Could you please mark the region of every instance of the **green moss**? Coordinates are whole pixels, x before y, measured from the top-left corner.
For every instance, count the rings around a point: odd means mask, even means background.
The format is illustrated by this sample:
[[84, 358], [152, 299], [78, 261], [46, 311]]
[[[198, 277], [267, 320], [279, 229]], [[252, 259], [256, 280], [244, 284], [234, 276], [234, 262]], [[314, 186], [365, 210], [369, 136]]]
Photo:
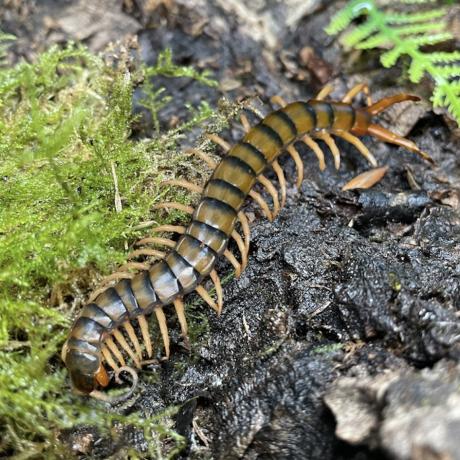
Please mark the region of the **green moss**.
[[[133, 89], [147, 75], [186, 76], [200, 80], [203, 84], [214, 84], [207, 75], [173, 64], [169, 53], [162, 54], [156, 66], [130, 71], [127, 64], [109, 65], [102, 57], [93, 55], [84, 47], [71, 44], [64, 48], [54, 47], [39, 56], [34, 64], [23, 62], [13, 67], [2, 65], [0, 71], [0, 359], [0, 454], [20, 454], [22, 458], [69, 458], [58, 441], [59, 430], [80, 423], [88, 423], [109, 429], [120, 416], [109, 414], [104, 406], [72, 395], [58, 355], [73, 316], [99, 275], [107, 273], [126, 258], [126, 250], [142, 233], [142, 222], [153, 220], [162, 224], [166, 219], [152, 211], [152, 204], [163, 199], [165, 193], [184, 203], [190, 198], [182, 192], [160, 189], [159, 183], [186, 162], [185, 156], [176, 152], [178, 141], [185, 131], [215, 115], [206, 104], [192, 111], [189, 118], [175, 129], [150, 139], [135, 140], [131, 137]], [[168, 438], [167, 457], [182, 447], [182, 441], [162, 419], [143, 420], [130, 416], [123, 421], [141, 426], [152, 447], [151, 456], [162, 456], [161, 439]], [[146, 101], [161, 101], [157, 88], [149, 82], [144, 90]], [[158, 108], [169, 102], [163, 99], [158, 105], [146, 103], [156, 121]], [[166, 220], [176, 219], [177, 214], [171, 214]]]

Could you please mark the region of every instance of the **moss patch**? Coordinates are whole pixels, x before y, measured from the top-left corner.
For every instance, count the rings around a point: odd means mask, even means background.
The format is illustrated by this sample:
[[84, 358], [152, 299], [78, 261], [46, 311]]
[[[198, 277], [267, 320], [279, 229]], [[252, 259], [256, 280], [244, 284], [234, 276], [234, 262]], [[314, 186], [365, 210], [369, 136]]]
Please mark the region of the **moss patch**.
[[[206, 104], [192, 110], [189, 118], [173, 130], [160, 134], [157, 110], [169, 102], [151, 80], [155, 75], [191, 77], [209, 85], [214, 81], [190, 68], [175, 66], [168, 52], [162, 54], [155, 67], [136, 66], [128, 59], [114, 64], [92, 54], [84, 47], [71, 44], [64, 48], [53, 48], [40, 55], [34, 63], [22, 63], [10, 68], [3, 61], [0, 70], [0, 358], [0, 454], [20, 454], [22, 458], [51, 458], [63, 456], [63, 447], [58, 441], [59, 430], [85, 422], [108, 430], [119, 416], [108, 413], [105, 407], [72, 395], [58, 355], [72, 318], [99, 276], [110, 271], [126, 258], [127, 249], [140, 235], [139, 224], [152, 219], [160, 224], [177, 218], [177, 214], [156, 215], [151, 204], [164, 199], [165, 190], [159, 187], [161, 180], [170, 175], [186, 160], [178, 151], [177, 143], [184, 132], [215, 115]], [[145, 79], [144, 103], [151, 112], [157, 132], [157, 137], [134, 140], [131, 136], [133, 90]], [[162, 451], [158, 444], [165, 436], [168, 440], [167, 456], [183, 446], [180, 439], [162, 419], [140, 420], [131, 415], [123, 420], [141, 426], [147, 439], [153, 439], [151, 456]], [[167, 190], [175, 200], [186, 202], [189, 195]]]

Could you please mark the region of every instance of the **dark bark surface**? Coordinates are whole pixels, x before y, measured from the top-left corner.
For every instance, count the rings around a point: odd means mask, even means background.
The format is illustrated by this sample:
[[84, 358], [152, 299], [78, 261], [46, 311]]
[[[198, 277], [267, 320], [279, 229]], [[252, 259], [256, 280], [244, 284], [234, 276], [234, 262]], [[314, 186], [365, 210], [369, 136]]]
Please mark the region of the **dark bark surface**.
[[[202, 308], [209, 324], [192, 345], [191, 356], [180, 345], [176, 327], [171, 360], [154, 371], [160, 373], [156, 384], [143, 383], [138, 397], [126, 411], [142, 411], [147, 417], [174, 403], [182, 405], [175, 428], [189, 440], [183, 458], [262, 459], [459, 459], [460, 408], [460, 326], [458, 313], [460, 306], [460, 171], [459, 142], [445, 117], [431, 112], [429, 104], [409, 105], [389, 111], [382, 121], [415, 141], [437, 161], [434, 168], [406, 151], [365, 138], [365, 142], [380, 162], [391, 167], [383, 180], [370, 191], [340, 192], [342, 185], [369, 167], [352, 147], [341, 142], [342, 167], [336, 172], [328, 153], [328, 167], [322, 174], [311, 152], [304, 148], [306, 178], [299, 191], [291, 184], [286, 205], [274, 223], [263, 221], [255, 207], [249, 267], [240, 278], [226, 284], [224, 312], [219, 318]], [[342, 2], [180, 0], [159, 2], [133, 1], [113, 9], [113, 19], [103, 21], [84, 36], [77, 36], [71, 20], [86, 11], [85, 2], [44, 2], [31, 7], [31, 13], [12, 8], [2, 13], [6, 31], [24, 31], [15, 47], [15, 54], [29, 56], [28, 39], [34, 51], [57, 41], [78, 37], [97, 50], [124, 33], [137, 33], [143, 59], [152, 63], [160, 50], [170, 47], [177, 62], [212, 69], [221, 86], [218, 90], [181, 80], [164, 81], [177, 102], [161, 114], [165, 125], [173, 116], [183, 116], [181, 100], [216, 104], [223, 93], [230, 99], [257, 94], [265, 105], [277, 93], [289, 100], [310, 98], [327, 81], [333, 81], [337, 98], [358, 81], [369, 81], [374, 98], [400, 90], [428, 96], [430, 85], [394, 87], [401, 69], [382, 71], [374, 54], [358, 57], [352, 65], [335, 40], [325, 34], [323, 29]], [[103, 441], [90, 453], [102, 459], [115, 452], [120, 446]], [[144, 440], [128, 430], [125, 441], [142, 448]], [[289, 178], [296, 177], [292, 161], [283, 157], [282, 163]], [[242, 132], [235, 128], [224, 135], [234, 142]], [[23, 19], [34, 16], [33, 27]]]

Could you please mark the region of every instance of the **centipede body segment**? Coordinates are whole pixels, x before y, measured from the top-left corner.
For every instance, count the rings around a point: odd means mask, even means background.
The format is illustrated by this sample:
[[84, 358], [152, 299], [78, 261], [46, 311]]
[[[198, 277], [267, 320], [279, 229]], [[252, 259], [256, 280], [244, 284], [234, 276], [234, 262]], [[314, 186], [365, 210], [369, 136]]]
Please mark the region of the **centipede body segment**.
[[[167, 321], [163, 307], [173, 304], [183, 337], [187, 338], [187, 325], [183, 297], [194, 290], [217, 313], [221, 312], [223, 304], [223, 292], [219, 276], [214, 267], [219, 257], [224, 256], [234, 268], [237, 276], [243, 271], [248, 261], [250, 232], [248, 220], [242, 208], [248, 196], [254, 200], [268, 219], [274, 219], [286, 202], [286, 178], [277, 158], [285, 151], [294, 161], [297, 171], [296, 183], [299, 187], [303, 179], [304, 165], [294, 142], [304, 142], [316, 155], [321, 171], [325, 166], [324, 152], [316, 140], [323, 141], [332, 154], [336, 168], [340, 168], [340, 151], [333, 137], [338, 137], [352, 144], [374, 167], [378, 163], [367, 148], [357, 137], [369, 134], [381, 140], [401, 146], [429, 159], [413, 142], [397, 135], [372, 122], [371, 118], [397, 102], [419, 100], [416, 96], [401, 94], [385, 98], [373, 104], [366, 85], [361, 83], [349, 91], [341, 101], [325, 100], [333, 89], [327, 85], [315, 99], [287, 104], [278, 96], [271, 99], [280, 107], [251, 128], [246, 118], [241, 119], [247, 134], [233, 146], [214, 134], [209, 138], [227, 152], [218, 165], [203, 152], [195, 150], [191, 152], [202, 158], [214, 171], [204, 187], [181, 180], [168, 181], [168, 185], [182, 187], [202, 195], [196, 209], [177, 203], [163, 203], [156, 207], [178, 209], [192, 215], [188, 227], [167, 225], [156, 228], [157, 232], [179, 234], [177, 241], [164, 237], [152, 236], [138, 242], [139, 248], [132, 253], [120, 271], [106, 279], [106, 283], [93, 295], [76, 320], [63, 349], [63, 359], [69, 371], [74, 388], [85, 394], [99, 395], [97, 388], [107, 386], [110, 380], [108, 367], [114, 371], [116, 378], [127, 365], [128, 358], [138, 369], [146, 362], [151, 362], [156, 352], [151, 337], [146, 317], [153, 313], [159, 326], [165, 356], [169, 357], [170, 345]], [[362, 90], [367, 96], [367, 107], [354, 108], [350, 102]], [[271, 198], [271, 208], [263, 195], [252, 188], [259, 182]], [[272, 167], [279, 184], [279, 189], [263, 174]], [[240, 253], [238, 259], [227, 247], [230, 238], [234, 240]], [[133, 260], [139, 255], [159, 259], [153, 264]], [[215, 299], [203, 284], [209, 277], [215, 289]], [[133, 323], [137, 323], [140, 338], [136, 333]]]

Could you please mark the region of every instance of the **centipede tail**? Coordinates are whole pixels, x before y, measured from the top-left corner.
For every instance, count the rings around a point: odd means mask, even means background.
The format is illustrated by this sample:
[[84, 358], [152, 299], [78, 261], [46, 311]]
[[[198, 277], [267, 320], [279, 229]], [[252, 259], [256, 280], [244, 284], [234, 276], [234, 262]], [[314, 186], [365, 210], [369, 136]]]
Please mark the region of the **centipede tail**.
[[[179, 210], [191, 216], [189, 226], [165, 225], [157, 227], [152, 234], [140, 240], [119, 271], [105, 279], [103, 285], [92, 296], [74, 323], [63, 349], [62, 357], [68, 369], [74, 386], [78, 391], [106, 400], [98, 389], [109, 384], [111, 371], [119, 379], [120, 373], [126, 371], [131, 375], [133, 386], [126, 395], [131, 395], [137, 380], [137, 371], [128, 365], [129, 360], [139, 369], [146, 363], [156, 362], [155, 357], [162, 353], [166, 359], [171, 351], [167, 317], [163, 308], [173, 303], [183, 339], [187, 342], [188, 327], [183, 300], [188, 293], [195, 292], [219, 315], [223, 309], [223, 292], [220, 278], [214, 267], [219, 257], [224, 257], [234, 268], [237, 276], [244, 271], [248, 261], [250, 238], [249, 220], [242, 208], [248, 196], [254, 200], [268, 219], [274, 219], [286, 203], [287, 180], [277, 157], [285, 150], [294, 161], [296, 168], [296, 186], [300, 187], [304, 174], [304, 165], [294, 143], [303, 142], [312, 150], [317, 159], [320, 171], [326, 167], [325, 154], [317, 140], [321, 141], [330, 151], [336, 168], [340, 168], [340, 151], [333, 137], [340, 138], [352, 144], [374, 167], [377, 161], [358, 137], [368, 134], [380, 140], [401, 146], [418, 154], [428, 160], [432, 160], [412, 142], [385, 129], [372, 121], [373, 117], [397, 102], [419, 100], [416, 96], [401, 94], [385, 98], [373, 103], [367, 85], [362, 82], [350, 90], [340, 102], [327, 100], [334, 88], [327, 86], [313, 99], [306, 102], [300, 101], [288, 104], [278, 95], [271, 100], [280, 107], [251, 128], [245, 115], [240, 118], [246, 135], [233, 146], [216, 134], [209, 135], [208, 139], [224, 150], [225, 155], [218, 164], [202, 150], [191, 149], [189, 153], [199, 157], [213, 170], [210, 178], [204, 186], [177, 179], [166, 181], [164, 185], [184, 188], [202, 196], [195, 208], [176, 202], [155, 204], [154, 209]], [[155, 318], [161, 340], [160, 347], [152, 340], [148, 320], [150, 316]], [[367, 106], [355, 109], [350, 103], [361, 91], [366, 96]], [[278, 187], [265, 175], [271, 170], [275, 173]], [[231, 239], [239, 252], [238, 258], [227, 245]], [[214, 295], [205, 287], [208, 276], [214, 287]], [[253, 190], [256, 184], [266, 192]], [[264, 197], [267, 192], [271, 206]]]

